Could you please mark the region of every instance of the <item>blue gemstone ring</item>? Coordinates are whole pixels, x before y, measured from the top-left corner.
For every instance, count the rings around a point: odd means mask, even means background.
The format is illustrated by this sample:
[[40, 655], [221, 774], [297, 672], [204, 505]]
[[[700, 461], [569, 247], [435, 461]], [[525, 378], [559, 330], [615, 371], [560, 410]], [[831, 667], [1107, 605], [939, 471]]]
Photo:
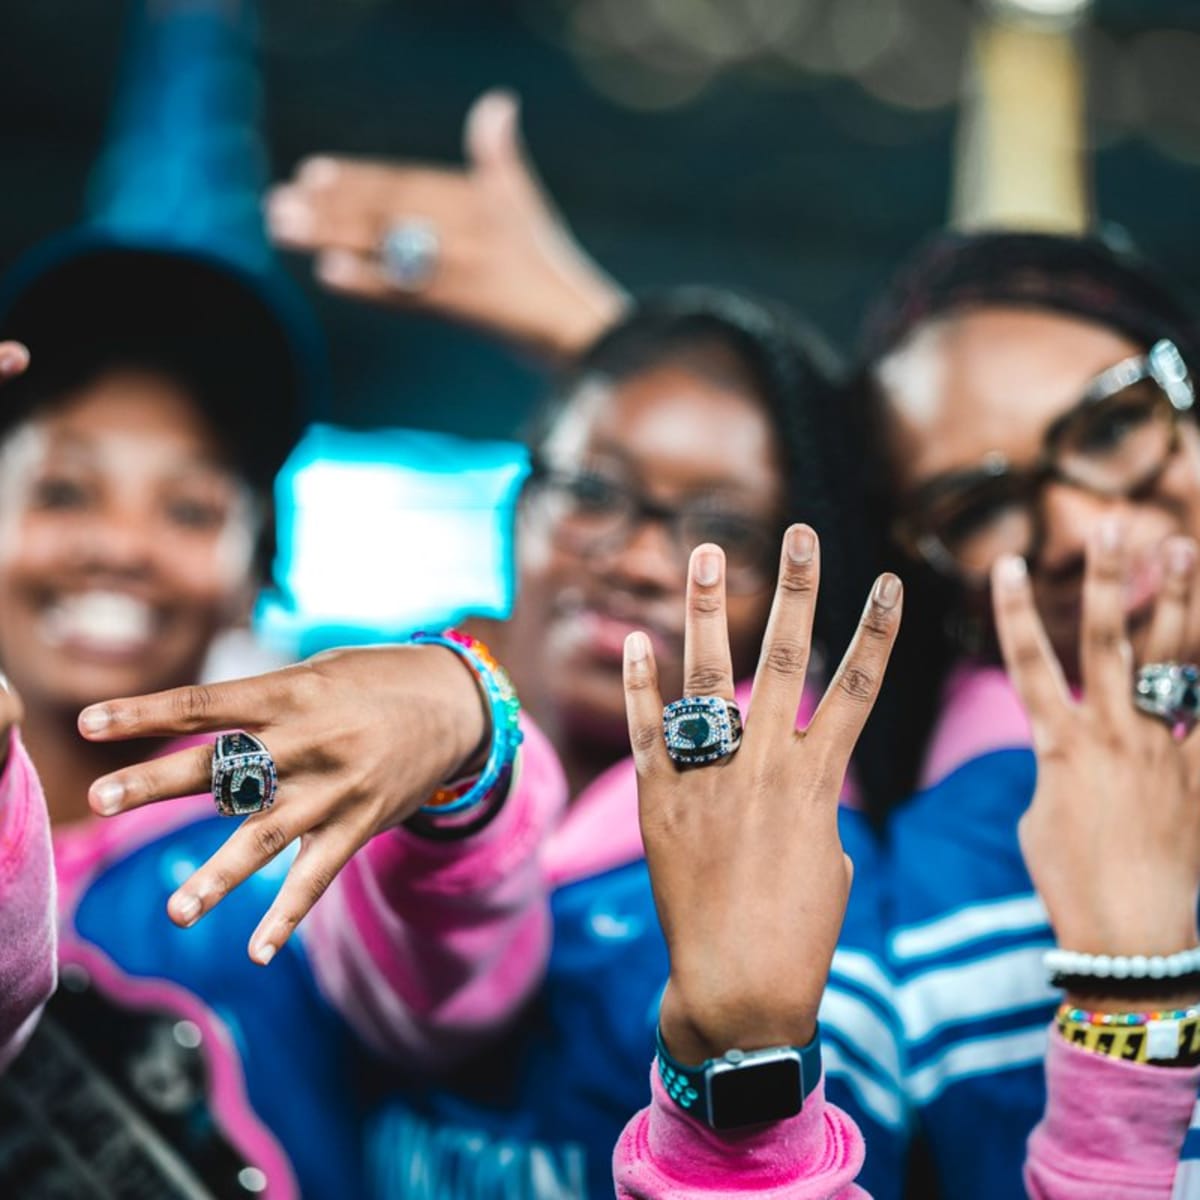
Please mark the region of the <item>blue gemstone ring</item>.
[[663, 712], [664, 733], [668, 752], [678, 767], [699, 766], [729, 758], [739, 747], [742, 734], [742, 719], [737, 703], [718, 696], [688, 696], [665, 706]]
[[1134, 685], [1134, 704], [1140, 711], [1163, 721], [1173, 729], [1179, 726], [1192, 727], [1200, 717], [1200, 668], [1196, 664], [1167, 662], [1146, 664], [1138, 670]]
[[212, 767], [212, 795], [218, 813], [224, 816], [239, 817], [265, 810], [273, 805], [277, 789], [277, 771], [270, 753], [260, 740], [242, 730], [220, 734], [214, 743]]
[[379, 249], [379, 257], [385, 272], [392, 283], [402, 291], [417, 292], [427, 285], [437, 268], [440, 250], [440, 241], [436, 229], [430, 221], [419, 219], [406, 219], [393, 224], [385, 234]]

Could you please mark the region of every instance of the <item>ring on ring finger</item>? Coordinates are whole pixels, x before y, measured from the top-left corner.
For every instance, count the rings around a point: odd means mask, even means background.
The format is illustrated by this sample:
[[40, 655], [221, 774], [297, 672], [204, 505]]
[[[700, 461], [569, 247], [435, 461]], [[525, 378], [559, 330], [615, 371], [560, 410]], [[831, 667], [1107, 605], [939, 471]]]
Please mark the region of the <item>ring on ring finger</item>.
[[735, 702], [719, 696], [688, 696], [664, 706], [663, 727], [668, 753], [678, 767], [695, 767], [727, 759], [735, 753], [740, 745], [743, 725], [739, 707]]

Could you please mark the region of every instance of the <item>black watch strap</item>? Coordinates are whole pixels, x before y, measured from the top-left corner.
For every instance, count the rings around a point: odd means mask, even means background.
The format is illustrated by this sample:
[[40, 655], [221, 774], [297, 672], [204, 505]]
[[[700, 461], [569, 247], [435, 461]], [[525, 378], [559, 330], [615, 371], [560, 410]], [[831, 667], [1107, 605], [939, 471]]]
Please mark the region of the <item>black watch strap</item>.
[[656, 1031], [657, 1060], [660, 1078], [669, 1096], [684, 1111], [717, 1131], [767, 1123], [796, 1116], [821, 1078], [822, 1066], [819, 1025], [810, 1042], [804, 1047], [785, 1046], [753, 1051], [730, 1050], [724, 1055], [694, 1067], [680, 1063], [667, 1050], [660, 1027]]

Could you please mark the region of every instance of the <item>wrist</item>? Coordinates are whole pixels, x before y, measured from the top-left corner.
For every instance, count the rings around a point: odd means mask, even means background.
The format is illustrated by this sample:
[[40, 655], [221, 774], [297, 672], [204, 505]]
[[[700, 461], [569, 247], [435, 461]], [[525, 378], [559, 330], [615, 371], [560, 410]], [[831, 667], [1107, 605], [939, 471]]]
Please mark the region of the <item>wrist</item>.
[[681, 1062], [693, 1066], [721, 1056], [733, 1049], [747, 1051], [782, 1046], [806, 1046], [812, 1039], [817, 1027], [817, 1013], [798, 1003], [784, 1011], [776, 1011], [777, 1005], [759, 1005], [743, 1000], [734, 1004], [690, 1002], [669, 982], [661, 1003], [659, 1023], [663, 1039], [672, 1056]]
[[487, 759], [492, 733], [491, 713], [487, 695], [471, 666], [459, 655], [444, 646], [431, 645], [418, 648], [420, 652], [428, 655], [431, 684], [439, 701], [437, 710], [443, 719], [439, 742], [444, 748], [441, 783], [447, 783], [482, 770]]

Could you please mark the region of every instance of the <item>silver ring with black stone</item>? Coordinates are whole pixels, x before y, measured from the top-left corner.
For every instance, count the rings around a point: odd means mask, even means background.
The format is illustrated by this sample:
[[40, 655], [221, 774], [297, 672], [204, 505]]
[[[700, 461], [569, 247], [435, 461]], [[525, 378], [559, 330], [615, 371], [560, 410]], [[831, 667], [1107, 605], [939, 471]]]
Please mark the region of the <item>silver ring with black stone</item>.
[[666, 705], [663, 710], [663, 728], [668, 753], [677, 766], [684, 768], [702, 766], [729, 758], [737, 751], [741, 741], [743, 724], [739, 707], [735, 702], [719, 696], [688, 696]]
[[1173, 729], [1182, 726], [1190, 728], [1200, 719], [1200, 667], [1190, 663], [1165, 662], [1146, 664], [1139, 669], [1135, 678], [1133, 698], [1135, 706], [1143, 713], [1161, 720]]
[[241, 817], [265, 810], [274, 803], [278, 782], [277, 771], [271, 754], [259, 739], [242, 730], [220, 734], [214, 742], [212, 768], [212, 795], [218, 813], [223, 816]]

